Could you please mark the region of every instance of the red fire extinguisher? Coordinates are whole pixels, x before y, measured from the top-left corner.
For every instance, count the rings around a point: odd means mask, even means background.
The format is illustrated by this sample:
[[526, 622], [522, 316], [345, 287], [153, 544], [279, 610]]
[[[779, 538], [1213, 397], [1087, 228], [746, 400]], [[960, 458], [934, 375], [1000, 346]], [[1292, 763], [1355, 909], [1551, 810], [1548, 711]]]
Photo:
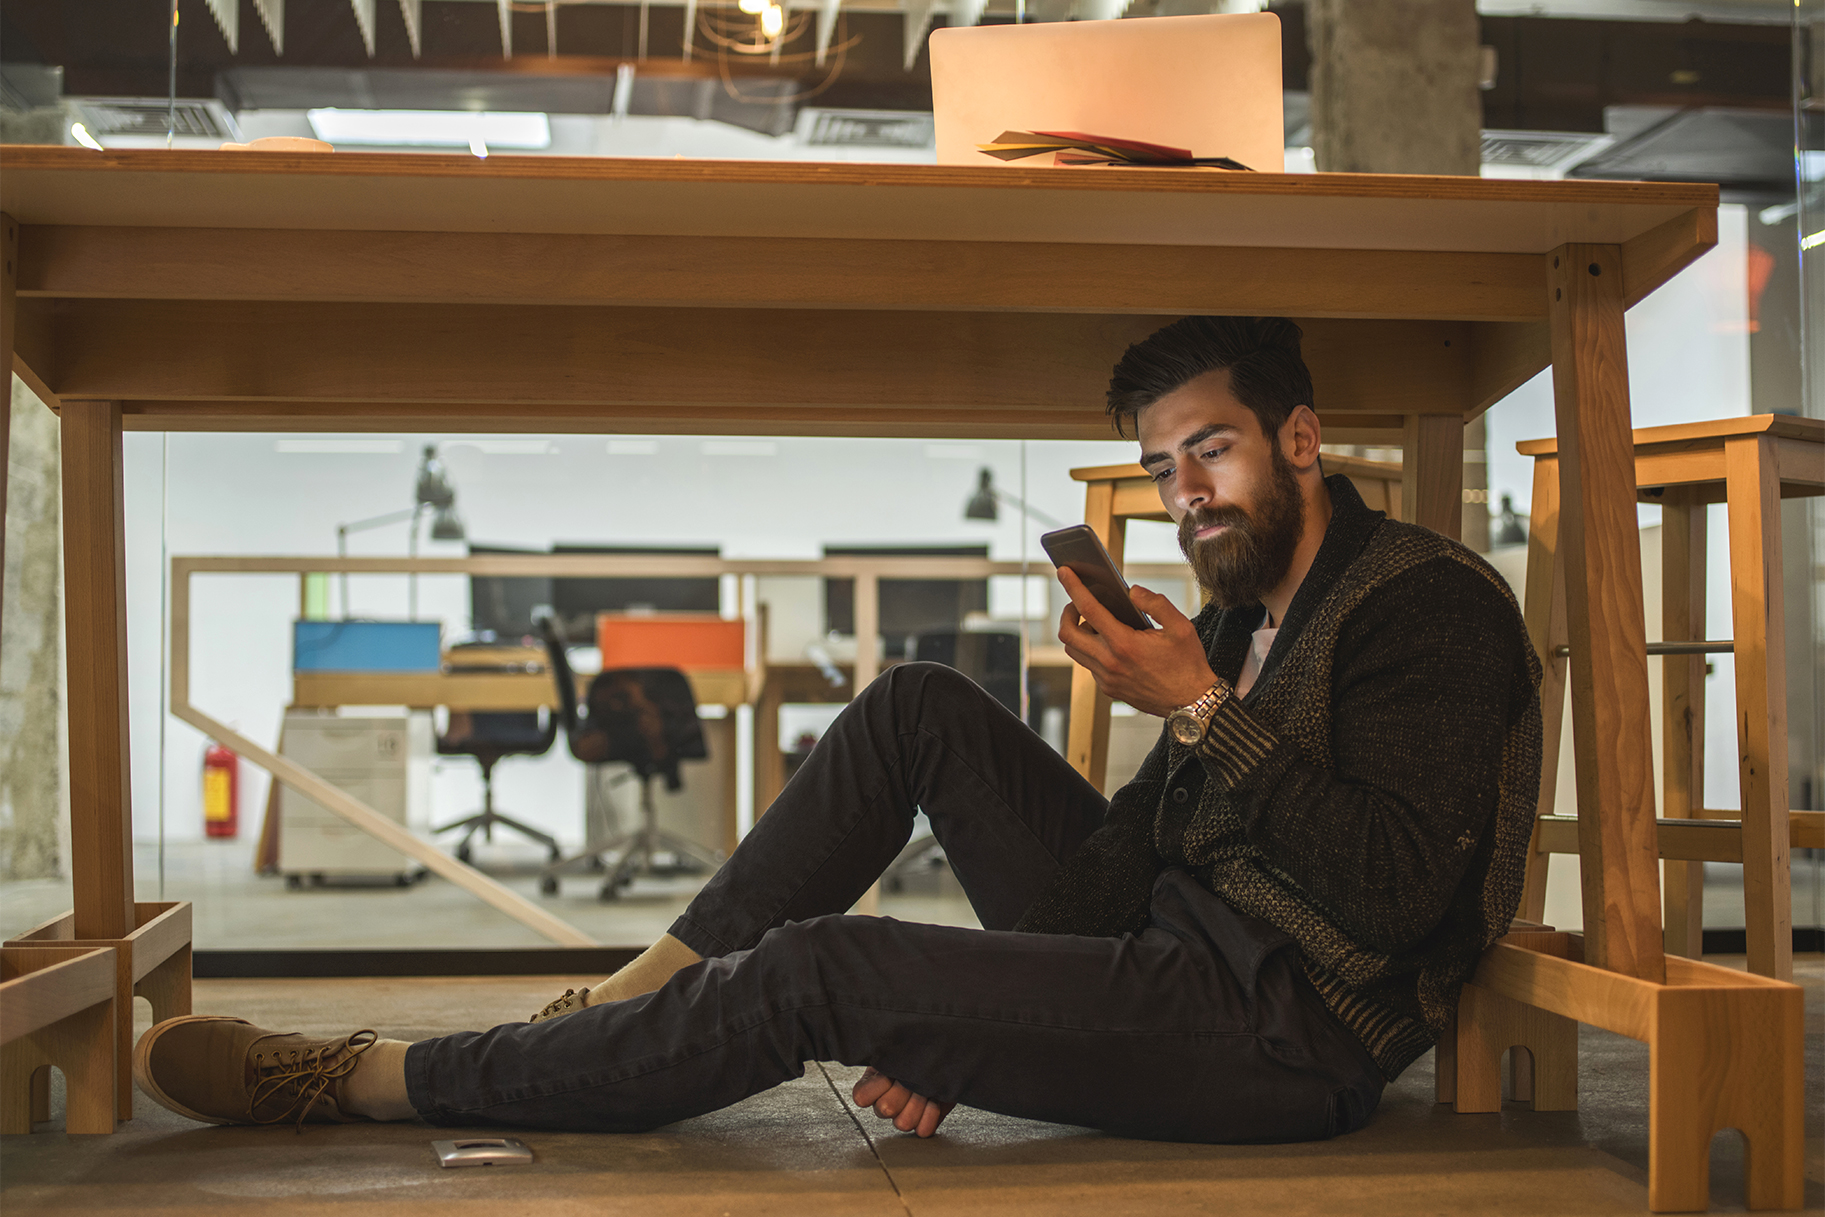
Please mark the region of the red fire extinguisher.
[[238, 830], [238, 781], [239, 757], [226, 747], [212, 741], [203, 756], [203, 802], [205, 835], [211, 838], [234, 838]]

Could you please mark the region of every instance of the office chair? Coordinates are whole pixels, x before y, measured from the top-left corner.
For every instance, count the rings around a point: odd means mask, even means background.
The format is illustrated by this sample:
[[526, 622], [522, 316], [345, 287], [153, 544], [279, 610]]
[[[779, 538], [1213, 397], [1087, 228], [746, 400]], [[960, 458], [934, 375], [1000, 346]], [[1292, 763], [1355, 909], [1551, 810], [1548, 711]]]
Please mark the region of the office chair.
[[557, 626], [547, 617], [539, 621], [556, 685], [567, 742], [573, 755], [588, 764], [626, 762], [641, 783], [641, 826], [630, 832], [614, 832], [586, 843], [578, 855], [555, 859], [542, 871], [541, 891], [555, 891], [559, 874], [581, 862], [599, 865], [603, 854], [618, 854], [617, 862], [600, 889], [601, 900], [616, 900], [637, 872], [652, 873], [657, 852], [692, 859], [713, 869], [723, 862], [722, 854], [658, 827], [652, 780], [662, 777], [669, 792], [682, 789], [681, 760], [707, 758], [708, 753], [690, 684], [682, 672], [674, 668], [621, 668], [605, 670], [592, 679], [587, 698], [587, 718], [579, 715], [575, 682]]
[[492, 791], [492, 771], [498, 761], [510, 756], [536, 756], [545, 754], [553, 744], [558, 726], [556, 715], [548, 716], [542, 728], [537, 711], [452, 711], [446, 731], [436, 739], [436, 751], [440, 756], [465, 755], [473, 757], [481, 767], [484, 792], [481, 812], [432, 830], [435, 835], [463, 829], [463, 835], [454, 852], [466, 864], [472, 859], [471, 840], [480, 831], [485, 841], [491, 841], [493, 827], [500, 824], [546, 847], [552, 860], [558, 859], [562, 852], [556, 840], [548, 834], [494, 810]]
[[[917, 634], [908, 642], [908, 660], [940, 663], [962, 672], [1017, 716], [1020, 712], [1021, 646], [1018, 634], [990, 632], [934, 631]], [[882, 885], [889, 891], [902, 891], [907, 874], [920, 869], [935, 869], [945, 863], [942, 848], [929, 832], [909, 842], [881, 876]]]

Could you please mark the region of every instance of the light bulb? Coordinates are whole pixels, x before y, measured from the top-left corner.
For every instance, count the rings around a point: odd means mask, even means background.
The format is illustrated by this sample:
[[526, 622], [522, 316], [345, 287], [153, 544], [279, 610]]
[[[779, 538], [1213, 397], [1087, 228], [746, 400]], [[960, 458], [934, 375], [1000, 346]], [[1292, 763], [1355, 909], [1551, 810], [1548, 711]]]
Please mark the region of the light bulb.
[[784, 18], [783, 10], [778, 4], [769, 4], [761, 15], [761, 30], [769, 38], [775, 38], [779, 36], [783, 28]]
[[760, 15], [769, 5], [769, 0], [738, 0], [738, 8], [744, 13], [751, 15]]
[[80, 122], [72, 123], [70, 131], [71, 135], [81, 146], [97, 151], [104, 151], [103, 147], [87, 130], [84, 124]]

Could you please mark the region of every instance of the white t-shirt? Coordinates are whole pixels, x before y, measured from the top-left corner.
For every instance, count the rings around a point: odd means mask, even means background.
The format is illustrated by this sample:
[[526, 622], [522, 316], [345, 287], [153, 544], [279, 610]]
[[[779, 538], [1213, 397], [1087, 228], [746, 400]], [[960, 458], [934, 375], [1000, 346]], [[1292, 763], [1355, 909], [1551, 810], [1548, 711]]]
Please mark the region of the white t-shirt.
[[1246, 695], [1256, 681], [1277, 634], [1278, 627], [1265, 626], [1252, 633], [1251, 644], [1235, 687], [1235, 694], [1239, 697]]

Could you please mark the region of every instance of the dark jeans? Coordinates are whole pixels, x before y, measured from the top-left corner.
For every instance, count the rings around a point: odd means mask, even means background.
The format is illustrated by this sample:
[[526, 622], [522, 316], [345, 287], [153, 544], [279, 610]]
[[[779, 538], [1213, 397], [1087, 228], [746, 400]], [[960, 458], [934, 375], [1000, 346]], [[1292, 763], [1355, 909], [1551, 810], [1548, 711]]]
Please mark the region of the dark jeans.
[[[405, 1058], [411, 1104], [432, 1123], [640, 1132], [713, 1110], [801, 1075], [808, 1060], [873, 1066], [919, 1093], [988, 1110], [1154, 1139], [1218, 1142], [1315, 1140], [1361, 1127], [1378, 1104], [1383, 1079], [1364, 1048], [1320, 1002], [1288, 937], [1235, 911], [1176, 868], [1156, 880], [1149, 928], [1121, 939], [1022, 934], [1010, 930], [1055, 870], [1103, 820], [1107, 802], [1026, 726], [960, 674], [932, 664], [893, 667], [848, 707], [735, 853], [671, 931], [705, 958], [653, 993], [536, 1024], [513, 1024], [416, 1043]], [[985, 929], [970, 930], [843, 915], [907, 843], [916, 809], [922, 808]]]

